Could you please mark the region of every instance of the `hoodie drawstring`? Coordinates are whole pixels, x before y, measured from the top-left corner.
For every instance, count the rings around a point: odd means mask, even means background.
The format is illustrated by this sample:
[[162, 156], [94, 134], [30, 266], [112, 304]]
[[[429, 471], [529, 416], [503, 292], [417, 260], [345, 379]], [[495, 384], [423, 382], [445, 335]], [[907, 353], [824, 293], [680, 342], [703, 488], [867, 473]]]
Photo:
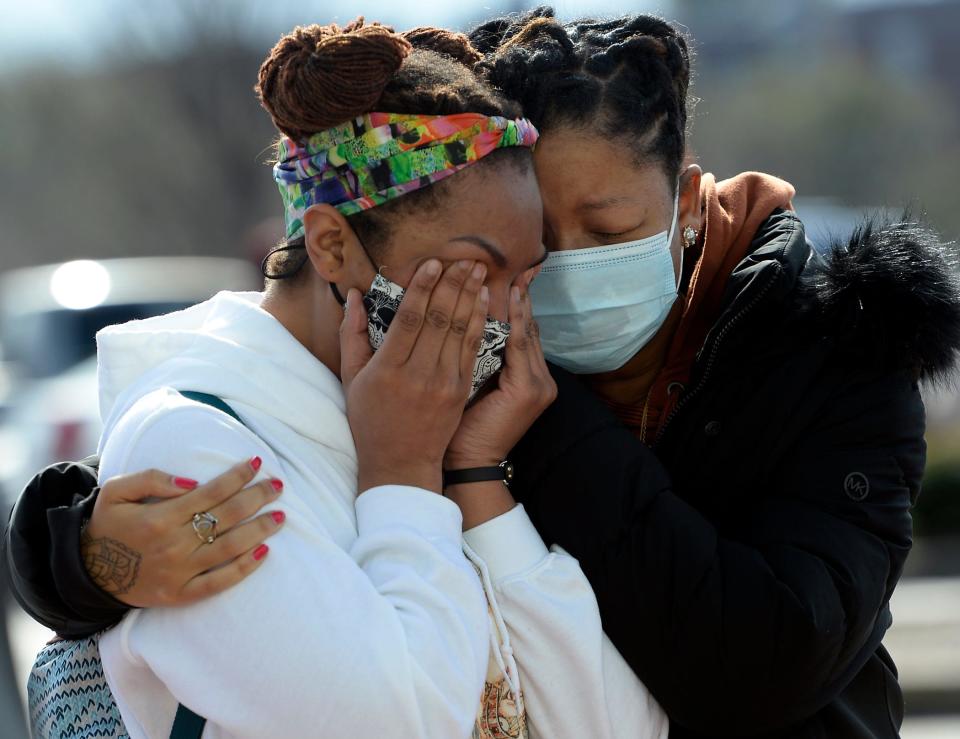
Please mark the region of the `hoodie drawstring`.
[[508, 630], [502, 616], [486, 564], [482, 558], [464, 541], [462, 545], [465, 554], [480, 574], [482, 585], [488, 601], [496, 629], [496, 634], [491, 630], [490, 635], [491, 647], [498, 666], [506, 677], [518, 711], [523, 712], [523, 707], [519, 673], [515, 660]]

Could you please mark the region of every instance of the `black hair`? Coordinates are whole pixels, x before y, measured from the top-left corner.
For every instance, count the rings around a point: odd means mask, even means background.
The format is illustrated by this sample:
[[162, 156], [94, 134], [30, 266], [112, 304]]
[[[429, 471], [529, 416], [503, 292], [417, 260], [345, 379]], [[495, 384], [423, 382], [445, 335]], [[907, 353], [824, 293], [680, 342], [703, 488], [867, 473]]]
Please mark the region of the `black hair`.
[[562, 125], [598, 129], [602, 135], [627, 142], [638, 163], [659, 162], [672, 182], [679, 175], [685, 156], [692, 55], [684, 35], [663, 20], [651, 15], [634, 15], [611, 20], [580, 20], [563, 24], [554, 19], [554, 9], [543, 6], [523, 15], [497, 18], [477, 27], [469, 36], [475, 48], [485, 56], [474, 71], [498, 91], [521, 104], [525, 115], [543, 132]]

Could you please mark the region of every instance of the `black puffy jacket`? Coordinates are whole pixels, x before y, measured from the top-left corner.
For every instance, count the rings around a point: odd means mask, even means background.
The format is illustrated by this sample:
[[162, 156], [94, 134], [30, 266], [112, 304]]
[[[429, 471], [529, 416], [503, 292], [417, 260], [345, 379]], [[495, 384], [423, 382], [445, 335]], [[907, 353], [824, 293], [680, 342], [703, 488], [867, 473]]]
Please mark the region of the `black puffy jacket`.
[[[515, 450], [516, 492], [547, 542], [559, 544], [578, 558], [597, 595], [606, 632], [672, 718], [671, 737], [752, 736], [789, 737], [897, 737], [904, 707], [894, 665], [880, 643], [891, 622], [888, 602], [911, 544], [911, 509], [924, 467], [924, 418], [917, 380], [949, 372], [960, 348], [960, 292], [932, 235], [914, 226], [867, 227], [820, 259], [811, 252], [795, 215], [778, 211], [759, 229], [749, 254], [729, 278], [725, 306], [698, 357], [691, 383], [652, 449], [642, 444], [575, 377], [556, 369], [560, 395]], [[91, 485], [51, 467], [21, 497], [7, 533], [7, 559], [21, 603], [38, 619], [75, 637], [107, 627], [123, 616], [124, 607], [97, 589], [79, 567], [76, 547], [47, 549], [49, 542], [71, 538], [91, 500], [79, 501]]]
[[960, 295], [941, 248], [927, 231], [909, 225], [861, 228], [847, 245], [832, 247], [823, 259], [807, 245], [801, 223], [791, 212], [777, 212], [759, 229], [750, 252], [729, 278], [723, 310], [699, 354], [692, 380], [650, 449], [639, 442], [574, 376], [558, 371], [559, 399], [536, 423], [513, 455], [517, 476], [514, 488], [546, 541], [559, 544], [579, 560], [596, 593], [606, 632], [672, 718], [671, 737], [758, 736], [781, 737], [897, 737], [903, 715], [903, 701], [894, 664], [880, 643], [892, 620], [888, 603], [912, 543], [910, 510], [919, 491], [925, 458], [924, 411], [917, 379], [940, 377], [952, 368], [960, 348]]

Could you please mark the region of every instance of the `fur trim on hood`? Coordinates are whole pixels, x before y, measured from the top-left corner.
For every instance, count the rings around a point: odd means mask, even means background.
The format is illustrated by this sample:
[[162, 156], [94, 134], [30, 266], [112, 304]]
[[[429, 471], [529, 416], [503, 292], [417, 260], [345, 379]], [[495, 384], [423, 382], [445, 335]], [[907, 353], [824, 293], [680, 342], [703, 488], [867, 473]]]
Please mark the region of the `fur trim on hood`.
[[933, 383], [947, 382], [960, 360], [960, 264], [956, 244], [945, 243], [934, 231], [905, 215], [899, 222], [878, 218], [869, 218], [855, 230], [846, 243], [836, 242], [830, 246], [820, 269], [806, 270], [802, 278], [806, 310], [814, 314], [831, 335], [836, 335], [839, 327], [843, 349], [863, 360], [868, 359], [886, 366], [914, 366], [922, 378]]

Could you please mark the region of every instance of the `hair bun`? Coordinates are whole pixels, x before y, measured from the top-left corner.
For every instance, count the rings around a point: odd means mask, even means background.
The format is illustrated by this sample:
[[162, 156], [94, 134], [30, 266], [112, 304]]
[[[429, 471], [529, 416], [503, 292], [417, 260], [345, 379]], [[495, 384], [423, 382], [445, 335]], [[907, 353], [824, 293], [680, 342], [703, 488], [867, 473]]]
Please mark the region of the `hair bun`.
[[261, 66], [257, 88], [263, 107], [269, 112], [276, 127], [291, 138], [298, 139], [337, 125], [372, 110], [411, 49], [411, 43], [388, 27], [376, 23], [367, 25], [361, 17], [341, 29], [338, 25], [297, 27], [277, 43]]
[[431, 27], [417, 27], [403, 33], [403, 37], [412, 44], [413, 48], [431, 51], [445, 55], [471, 68], [482, 59], [481, 53], [472, 45], [470, 40], [465, 34], [444, 29]]
[[483, 56], [492, 54], [502, 47], [506, 41], [512, 38], [529, 24], [539, 19], [555, 19], [555, 10], [549, 6], [539, 6], [523, 14], [500, 17], [493, 19], [474, 28], [469, 35], [470, 40], [474, 46]]

